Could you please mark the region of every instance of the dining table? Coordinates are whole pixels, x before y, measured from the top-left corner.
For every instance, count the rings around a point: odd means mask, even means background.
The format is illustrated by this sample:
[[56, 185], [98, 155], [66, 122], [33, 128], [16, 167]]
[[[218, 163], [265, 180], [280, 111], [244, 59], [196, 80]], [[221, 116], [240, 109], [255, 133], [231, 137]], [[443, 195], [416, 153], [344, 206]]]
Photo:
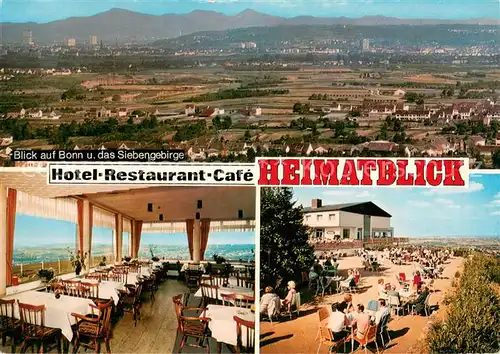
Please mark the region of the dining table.
[[[222, 301], [222, 294], [227, 295], [232, 294], [249, 296], [250, 297], [254, 297], [255, 293], [253, 289], [242, 287], [228, 285], [230, 286], [223, 287], [219, 287], [218, 289], [217, 296], [217, 300]], [[201, 288], [199, 288], [195, 294], [194, 296], [197, 297], [201, 297], [203, 296]]]
[[[212, 305], [208, 305], [205, 317], [210, 318], [209, 324], [209, 328], [211, 332], [211, 335], [217, 343], [217, 353], [221, 353], [221, 342], [234, 347], [237, 347], [237, 327], [233, 316], [237, 316], [246, 321], [255, 322], [255, 314], [249, 309], [231, 306]], [[242, 343], [247, 343], [247, 331], [242, 331]]]
[[[71, 326], [75, 323], [75, 319], [70, 313], [76, 313], [84, 315], [91, 313], [91, 309], [90, 305], [95, 303], [90, 299], [74, 297], [62, 295], [57, 299], [54, 293], [50, 293], [34, 290], [24, 292], [11, 295], [7, 298], [12, 298], [17, 300], [21, 303], [33, 305], [45, 305], [44, 323], [46, 327], [61, 329], [63, 335], [68, 341], [72, 341], [73, 333]], [[14, 309], [14, 317], [20, 319], [19, 309], [16, 302]]]

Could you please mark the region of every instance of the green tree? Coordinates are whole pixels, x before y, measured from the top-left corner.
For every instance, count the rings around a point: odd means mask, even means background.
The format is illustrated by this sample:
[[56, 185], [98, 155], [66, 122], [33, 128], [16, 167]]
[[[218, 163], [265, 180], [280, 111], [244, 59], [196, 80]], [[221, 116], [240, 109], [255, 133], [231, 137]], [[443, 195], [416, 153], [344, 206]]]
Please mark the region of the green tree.
[[293, 198], [293, 192], [291, 188], [263, 188], [261, 199], [261, 227], [260, 231], [261, 247], [261, 286], [273, 285], [274, 287], [277, 280], [282, 279], [286, 281], [293, 280], [301, 280], [301, 271], [306, 271], [312, 266], [315, 257], [314, 250], [307, 242], [310, 234], [310, 229], [303, 224], [303, 215], [302, 208], [297, 206]]

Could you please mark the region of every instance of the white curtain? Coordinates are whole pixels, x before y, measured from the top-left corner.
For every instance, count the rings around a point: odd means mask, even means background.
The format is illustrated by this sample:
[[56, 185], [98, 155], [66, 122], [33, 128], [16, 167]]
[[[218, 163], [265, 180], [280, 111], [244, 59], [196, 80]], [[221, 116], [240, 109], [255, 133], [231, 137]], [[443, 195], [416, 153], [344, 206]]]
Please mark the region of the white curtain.
[[127, 218], [123, 218], [123, 232], [126, 233], [130, 234], [131, 232], [131, 220]]
[[114, 230], [115, 228], [115, 214], [104, 210], [95, 206], [93, 206], [93, 226], [107, 228]]
[[17, 194], [17, 213], [32, 216], [58, 220], [77, 223], [78, 220], [77, 199], [69, 197], [59, 198], [46, 198], [35, 196], [18, 191]]

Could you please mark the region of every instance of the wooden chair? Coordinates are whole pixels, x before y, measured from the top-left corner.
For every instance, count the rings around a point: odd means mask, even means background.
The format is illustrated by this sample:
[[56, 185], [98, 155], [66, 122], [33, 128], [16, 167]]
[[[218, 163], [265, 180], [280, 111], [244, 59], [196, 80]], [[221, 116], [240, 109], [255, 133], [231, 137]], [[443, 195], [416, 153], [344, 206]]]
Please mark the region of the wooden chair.
[[298, 291], [294, 296], [291, 302], [286, 306], [287, 313], [292, 319], [292, 314], [294, 313], [298, 314], [297, 315], [298, 318], [300, 316], [301, 298], [300, 294]]
[[64, 293], [67, 295], [71, 296], [75, 296], [77, 295], [72, 295], [77, 293], [77, 291], [76, 289], [79, 284], [80, 286], [80, 281], [74, 280], [64, 280], [60, 283], [62, 283], [64, 287]]
[[219, 287], [223, 287], [228, 285], [229, 283], [229, 276], [220, 276], [216, 275], [210, 277], [210, 285]]
[[367, 352], [367, 344], [374, 342], [375, 342], [377, 353], [379, 353], [378, 344], [376, 338], [377, 340], [377, 325], [371, 325], [368, 329], [364, 337], [363, 338], [359, 338], [355, 335], [349, 335], [345, 340], [346, 342], [351, 340], [354, 339], [360, 346], [364, 347], [365, 351], [366, 354]]
[[112, 276], [113, 280], [116, 281], [121, 282], [127, 285], [128, 273], [126, 270], [114, 270]]
[[202, 274], [199, 270], [191, 270], [187, 269], [185, 273], [185, 279], [187, 287], [191, 290], [195, 290], [198, 289], [200, 281]]
[[98, 272], [94, 272], [96, 273], [90, 273], [85, 275], [85, 278], [88, 279], [96, 280], [100, 281], [102, 277], [102, 273]]
[[8, 300], [0, 299], [0, 333], [2, 337], [2, 346], [5, 347], [6, 345], [6, 338], [9, 337], [11, 338], [11, 349], [12, 353], [15, 353], [16, 345], [16, 339], [20, 338], [21, 330], [21, 321], [14, 318], [14, 309], [15, 299]]
[[[184, 316], [183, 311], [189, 308], [183, 308], [180, 314], [179, 321], [179, 331], [182, 335], [179, 349], [179, 353], [181, 353], [184, 347], [187, 345], [191, 347], [201, 348], [205, 348], [208, 354], [210, 352], [209, 333], [208, 324], [210, 319], [206, 317], [206, 310], [202, 311], [201, 317], [192, 317]], [[196, 344], [187, 343], [190, 337], [196, 340]]]
[[121, 291], [121, 295], [119, 300], [118, 307], [124, 312], [130, 312], [133, 314], [134, 326], [136, 326], [137, 322], [140, 318], [140, 313], [141, 303], [140, 298], [142, 293], [142, 289], [143, 285], [140, 281], [133, 290], [129, 289], [128, 291]]
[[219, 288], [220, 287], [209, 285], [203, 284], [202, 283], [200, 287], [201, 289], [203, 300], [203, 306], [207, 306], [209, 304], [217, 304], [219, 300], [218, 294]]
[[61, 353], [61, 343], [62, 333], [60, 329], [45, 327], [45, 305], [41, 305], [39, 306], [21, 303], [18, 301], [18, 306], [20, 314], [21, 324], [21, 331], [24, 338], [21, 349], [21, 353], [25, 353], [27, 348], [35, 346], [37, 347], [37, 352], [43, 353], [56, 347], [58, 353]]
[[111, 331], [111, 315], [113, 306], [113, 302], [111, 299], [109, 302], [96, 305], [90, 305], [92, 310], [96, 309], [99, 313], [97, 317], [90, 317], [75, 313], [71, 314], [75, 319], [73, 344], [75, 353], [78, 352], [79, 347], [81, 346], [85, 348], [93, 349], [96, 353], [100, 353], [101, 342], [105, 344], [107, 353], [111, 353], [110, 345]]
[[65, 287], [63, 283], [59, 282], [53, 282], [55, 283], [51, 283], [49, 286], [50, 291], [53, 292], [60, 291], [61, 293], [65, 293]]
[[95, 300], [99, 299], [99, 283], [92, 283], [82, 282], [81, 285], [86, 287], [88, 292], [88, 297]]
[[[246, 321], [237, 316], [232, 317], [236, 323], [237, 335], [237, 340], [236, 353], [255, 353], [255, 322], [251, 321]], [[245, 333], [245, 336], [242, 334]]]
[[237, 286], [242, 287], [254, 289], [254, 281], [251, 277], [245, 276], [239, 276], [235, 279], [237, 279]]
[[339, 347], [339, 345], [345, 343], [346, 339], [342, 339], [337, 341], [335, 341], [331, 330], [324, 324], [320, 323], [319, 332], [318, 330], [319, 343], [317, 351], [318, 354], [322, 345], [328, 345], [329, 350], [328, 352], [329, 354], [333, 352], [333, 350]]
[[235, 303], [236, 307], [249, 308], [255, 303], [255, 298], [251, 296], [248, 296], [244, 294], [236, 294], [234, 295]]
[[[380, 322], [377, 328], [377, 335], [380, 336], [381, 341], [384, 348], [390, 343], [391, 339], [388, 329], [388, 323], [390, 318], [390, 314], [386, 314], [385, 316], [381, 318]], [[386, 345], [384, 335], [387, 335], [388, 341]]]
[[223, 306], [236, 306], [236, 301], [235, 294], [221, 294], [221, 295]]

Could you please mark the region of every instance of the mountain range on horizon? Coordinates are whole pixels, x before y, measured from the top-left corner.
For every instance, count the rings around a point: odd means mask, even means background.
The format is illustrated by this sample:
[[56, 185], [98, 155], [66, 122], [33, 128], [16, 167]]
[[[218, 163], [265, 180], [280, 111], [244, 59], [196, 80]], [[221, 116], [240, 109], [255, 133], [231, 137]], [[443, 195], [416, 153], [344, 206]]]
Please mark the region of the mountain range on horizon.
[[29, 28], [32, 32], [34, 42], [42, 44], [55, 43], [63, 43], [69, 38], [75, 38], [78, 43], [88, 43], [91, 35], [96, 35], [99, 41], [110, 42], [147, 42], [205, 31], [222, 31], [240, 28], [305, 25], [353, 25], [357, 26], [424, 25], [500, 25], [500, 20], [493, 18], [484, 18], [448, 20], [442, 19], [406, 19], [382, 16], [366, 16], [358, 18], [338, 17], [316, 17], [310, 16], [286, 17], [274, 16], [248, 9], [235, 15], [226, 15], [215, 11], [197, 10], [184, 14], [151, 15], [117, 8], [86, 17], [73, 17], [46, 23], [29, 22], [25, 23], [12, 23], [8, 22], [0, 23], [0, 37], [4, 43], [22, 42], [23, 32]]

